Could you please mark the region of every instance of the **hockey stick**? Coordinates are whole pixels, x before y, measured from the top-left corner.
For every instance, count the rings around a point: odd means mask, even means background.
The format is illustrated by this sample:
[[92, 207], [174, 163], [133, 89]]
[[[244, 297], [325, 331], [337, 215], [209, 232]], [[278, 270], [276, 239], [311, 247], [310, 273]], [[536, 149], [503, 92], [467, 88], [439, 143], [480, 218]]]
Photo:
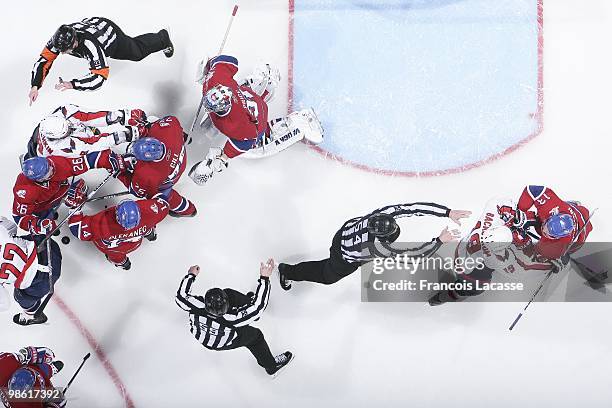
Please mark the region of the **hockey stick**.
[[[49, 269], [49, 277], [50, 289], [48, 294], [34, 314], [34, 318], [39, 318], [43, 313], [54, 293], [54, 285], [52, 279], [51, 253], [49, 240], [53, 235], [62, 225], [66, 223], [69, 218], [73, 216], [76, 212], [80, 211], [87, 201], [85, 201], [74, 209], [50, 232], [46, 236], [37, 246], [35, 251], [33, 251], [32, 256], [36, 256], [41, 249], [43, 244], [46, 244], [47, 252], [47, 261]], [[110, 173], [88, 196], [88, 200], [112, 177], [113, 173]]]
[[43, 244], [47, 242], [53, 235], [57, 231], [67, 222], [69, 218], [73, 216], [76, 213], [81, 210], [85, 203], [92, 199], [93, 195], [111, 178], [113, 177], [113, 173], [109, 173], [109, 175], [95, 188], [88, 195], [86, 200], [77, 207], [70, 211], [68, 215], [49, 232], [45, 237], [37, 246], [37, 250], [41, 250]]
[[109, 194], [102, 196], [93, 198], [86, 201], [88, 203], [90, 203], [106, 199], [111, 198], [118, 197], [126, 195], [128, 195], [131, 193], [128, 191], [122, 191], [124, 192], [120, 192]]
[[83, 360], [78, 368], [71, 378], [66, 387], [64, 388], [63, 393], [65, 397], [65, 395], [77, 376], [83, 367], [86, 362], [90, 357], [92, 353], [88, 353], [84, 356]]
[[[542, 281], [537, 289], [534, 293], [530, 300], [524, 308], [522, 312], [519, 313], [509, 328], [511, 332], [521, 318], [522, 318], [523, 314], [535, 299], [541, 290], [548, 279], [553, 275], [554, 269], [551, 269]], [[595, 208], [590, 214], [588, 218], [580, 229], [576, 236], [576, 241], [589, 223], [593, 215], [594, 215], [598, 208]], [[568, 247], [565, 251], [561, 258], [562, 258], [568, 253], [575, 241], [573, 241]], [[557, 271], [561, 273], [561, 270]]]
[[[221, 55], [229, 34], [230, 29], [232, 25], [234, 17], [236, 16], [238, 9], [238, 5], [236, 4], [233, 9], [226, 31], [219, 50], [218, 55]], [[188, 144], [191, 143], [191, 135], [195, 127], [195, 125], [200, 114], [202, 107], [204, 103], [204, 94], [203, 94], [200, 101], [197, 111], [190, 128], [189, 135], [190, 135]]]

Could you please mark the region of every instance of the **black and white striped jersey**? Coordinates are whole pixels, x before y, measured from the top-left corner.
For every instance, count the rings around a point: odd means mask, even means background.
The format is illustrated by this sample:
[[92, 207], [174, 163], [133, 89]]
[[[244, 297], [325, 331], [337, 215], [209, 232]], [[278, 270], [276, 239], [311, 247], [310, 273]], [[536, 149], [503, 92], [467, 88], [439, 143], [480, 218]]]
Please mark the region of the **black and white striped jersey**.
[[[85, 76], [71, 81], [75, 90], [90, 91], [100, 88], [109, 75], [109, 67], [107, 60], [110, 51], [116, 44], [117, 34], [114, 24], [107, 19], [98, 17], [85, 18], [80, 22], [69, 24], [77, 31], [78, 46], [67, 54], [86, 59], [89, 63], [90, 72]], [[54, 47], [51, 38], [41, 53], [39, 58], [33, 66], [31, 85], [40, 88], [54, 61], [61, 52]]]
[[255, 295], [246, 302], [239, 299], [247, 296], [231, 289], [225, 289], [229, 299], [230, 307], [227, 313], [221, 317], [214, 316], [206, 312], [205, 308], [204, 297], [191, 294], [191, 288], [196, 276], [188, 273], [182, 280], [175, 299], [178, 306], [182, 309], [189, 312], [190, 320], [190, 331], [204, 347], [215, 350], [220, 350], [230, 346], [237, 336], [236, 327], [245, 326], [259, 319], [267, 306], [270, 294], [271, 285], [268, 277], [260, 277]]
[[434, 253], [440, 246], [441, 242], [438, 238], [434, 238], [429, 242], [423, 243], [415, 247], [403, 246], [379, 242], [374, 236], [369, 234], [367, 226], [369, 218], [377, 214], [386, 214], [396, 218], [429, 215], [439, 217], [449, 217], [450, 209], [442, 205], [432, 203], [418, 202], [416, 203], [390, 205], [376, 210], [364, 216], [351, 219], [344, 223], [341, 229], [341, 254], [343, 259], [350, 263], [366, 263], [378, 257], [386, 258], [405, 253], [409, 256], [428, 256]]

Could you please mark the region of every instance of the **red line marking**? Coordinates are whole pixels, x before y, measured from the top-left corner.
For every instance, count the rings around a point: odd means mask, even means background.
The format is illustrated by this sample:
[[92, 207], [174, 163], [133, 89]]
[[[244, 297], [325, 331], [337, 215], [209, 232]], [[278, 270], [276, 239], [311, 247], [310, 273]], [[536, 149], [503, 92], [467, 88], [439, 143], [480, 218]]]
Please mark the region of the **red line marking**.
[[[483, 160], [473, 163], [453, 168], [422, 172], [403, 172], [373, 168], [369, 166], [353, 162], [331, 153], [318, 146], [306, 142], [314, 151], [325, 157], [339, 162], [345, 165], [364, 171], [383, 175], [409, 177], [428, 177], [449, 175], [463, 172], [486, 165], [499, 159], [511, 153], [520, 148], [541, 134], [543, 130], [544, 102], [544, 71], [543, 66], [544, 44], [544, 34], [543, 29], [544, 23], [543, 4], [544, 0], [537, 0], [538, 45], [537, 111], [535, 115], [537, 122], [537, 127], [535, 131], [522, 140], [509, 147], [503, 151]], [[294, 28], [295, 0], [289, 0], [289, 28], [288, 32], [289, 38], [288, 53], [289, 57], [288, 66], [288, 110], [289, 114], [293, 110], [294, 98]]]
[[79, 318], [57, 293], [53, 297], [53, 299], [60, 309], [68, 318], [86, 340], [89, 345], [94, 351], [99, 360], [123, 399], [127, 408], [134, 408], [135, 406], [125, 386], [114, 367], [113, 367], [101, 346]]

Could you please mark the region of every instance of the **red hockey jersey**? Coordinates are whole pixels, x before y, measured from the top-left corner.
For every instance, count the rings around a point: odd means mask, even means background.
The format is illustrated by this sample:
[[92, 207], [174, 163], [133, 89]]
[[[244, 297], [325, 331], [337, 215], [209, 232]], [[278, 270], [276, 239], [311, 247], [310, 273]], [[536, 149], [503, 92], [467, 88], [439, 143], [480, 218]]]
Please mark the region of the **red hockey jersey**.
[[92, 216], [83, 215], [82, 213], [77, 213], [68, 220], [71, 233], [81, 240], [88, 241], [93, 241], [98, 247], [103, 248], [110, 249], [119, 247], [120, 245], [129, 244], [136, 247], [142, 242], [143, 237], [151, 232], [153, 228], [167, 216], [169, 211], [168, 203], [162, 198], [137, 200], [136, 202], [140, 210], [141, 217], [139, 225], [129, 230], [124, 229], [116, 220], [116, 207], [111, 207]]
[[9, 382], [15, 371], [23, 367], [27, 367], [35, 376], [38, 380], [38, 389], [50, 389], [54, 387], [51, 381], [52, 371], [50, 365], [45, 363], [41, 364], [30, 364], [22, 365], [15, 354], [11, 353], [0, 353], [0, 387], [3, 389], [0, 393], [0, 400], [7, 406], [14, 408], [44, 408], [43, 402], [17, 402], [11, 401], [9, 406], [8, 400], [9, 396], [4, 394]]
[[[592, 229], [591, 221], [585, 226], [589, 217], [589, 210], [585, 207], [576, 202], [570, 201], [563, 201], [549, 187], [529, 185], [523, 191], [518, 203], [518, 209], [524, 212], [534, 208], [535, 210], [537, 222], [536, 230], [541, 237], [536, 246], [536, 252], [548, 259], [558, 259], [566, 253], [571, 253], [577, 251], [585, 241]], [[575, 227], [573, 233], [565, 237], [557, 239], [553, 239], [542, 235], [541, 227], [549, 218], [556, 214], [568, 214], [572, 217]]]
[[254, 140], [268, 130], [268, 107], [265, 101], [247, 86], [241, 86], [235, 81], [234, 76], [238, 70], [238, 62], [236, 58], [228, 55], [221, 55], [209, 60], [210, 67], [202, 87], [204, 93], [219, 84], [229, 87], [233, 93], [231, 109], [226, 114], [209, 113], [212, 122], [219, 131], [229, 138], [240, 141]]
[[13, 208], [13, 216], [18, 227], [26, 231], [30, 231], [31, 223], [36, 221], [39, 216], [60, 204], [69, 187], [68, 178], [82, 174], [93, 168], [111, 168], [109, 158], [110, 151], [90, 153], [86, 156], [70, 158], [58, 156], [49, 156], [48, 158], [52, 163], [54, 170], [50, 179], [43, 182], [37, 182], [29, 179], [22, 173], [18, 174], [13, 190], [14, 197]]
[[129, 189], [131, 193], [138, 197], [142, 197], [151, 198], [161, 192], [165, 192], [178, 182], [185, 169], [187, 161], [186, 151], [184, 144], [183, 129], [178, 119], [173, 116], [168, 116], [153, 123], [147, 132], [146, 137], [152, 137], [162, 142], [165, 147], [165, 155], [161, 161], [153, 162], [137, 161], [132, 173], [123, 174], [119, 178]]

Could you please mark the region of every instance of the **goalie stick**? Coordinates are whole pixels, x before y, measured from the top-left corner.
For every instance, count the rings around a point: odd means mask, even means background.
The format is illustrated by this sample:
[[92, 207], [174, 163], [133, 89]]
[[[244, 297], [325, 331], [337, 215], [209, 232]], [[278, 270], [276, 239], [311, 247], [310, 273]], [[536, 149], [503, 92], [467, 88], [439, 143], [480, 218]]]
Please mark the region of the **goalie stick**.
[[[218, 54], [219, 56], [222, 52], [228, 37], [231, 26], [232, 26], [233, 20], [237, 13], [238, 9], [238, 5], [236, 4], [233, 9], [224, 37], [221, 43]], [[195, 127], [195, 125], [200, 114], [204, 101], [204, 93], [202, 96], [190, 129], [189, 134], [188, 144], [191, 143], [192, 138], [191, 135]], [[205, 74], [203, 68], [201, 73]], [[204, 68], [206, 64], [202, 64]], [[204, 76], [202, 74], [202, 79]]]
[[[554, 272], [554, 268], [549, 271], [536, 290], [529, 301], [524, 308], [523, 311], [519, 313], [509, 328], [511, 332], [518, 322], [522, 317], [524, 313], [540, 292], [544, 285]], [[588, 218], [578, 232], [575, 239], [577, 239], [586, 227], [597, 210], [599, 208], [596, 208], [590, 213]], [[569, 251], [571, 247], [575, 242], [574, 240], [568, 247], [565, 251], [561, 258], [563, 258]], [[561, 270], [557, 271], [560, 272]]]

